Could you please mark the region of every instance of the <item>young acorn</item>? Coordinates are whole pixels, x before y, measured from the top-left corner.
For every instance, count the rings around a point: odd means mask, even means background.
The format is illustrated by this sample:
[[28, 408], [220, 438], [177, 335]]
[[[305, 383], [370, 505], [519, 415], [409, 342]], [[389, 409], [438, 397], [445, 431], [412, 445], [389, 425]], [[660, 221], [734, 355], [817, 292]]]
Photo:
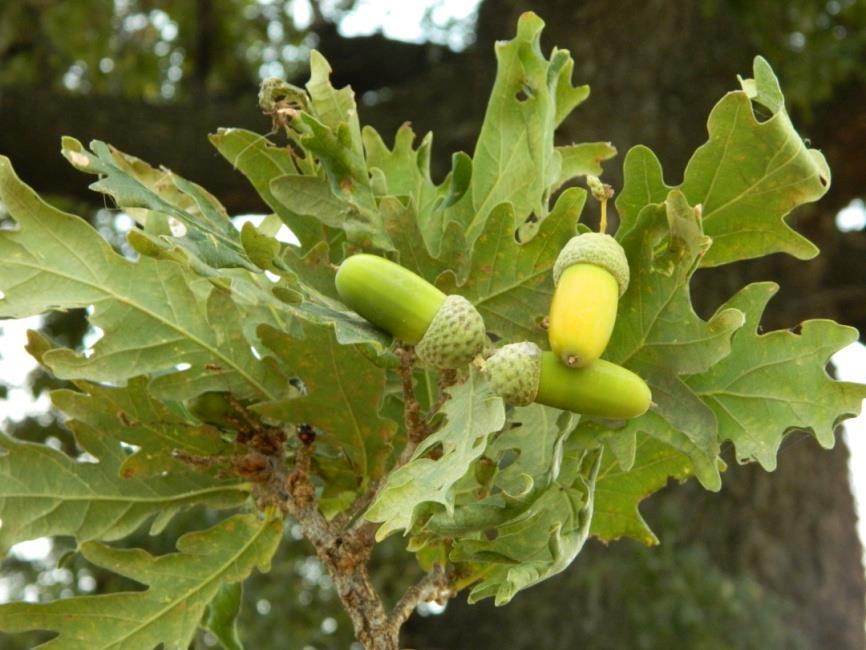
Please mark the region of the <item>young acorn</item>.
[[548, 336], [551, 349], [567, 366], [580, 368], [587, 366], [599, 358], [606, 348], [616, 320], [618, 301], [629, 286], [629, 268], [624, 249], [608, 234], [588, 232], [574, 237], [565, 245], [555, 263], [553, 271], [555, 290], [548, 317]]
[[494, 390], [509, 404], [524, 406], [534, 402], [591, 416], [615, 419], [627, 419], [637, 417], [645, 413], [652, 403], [650, 389], [638, 375], [620, 366], [600, 359], [582, 369], [564, 366], [553, 352], [544, 352], [533, 342], [521, 342], [504, 346], [486, 360], [484, 370]]
[[356, 254], [343, 261], [337, 272], [335, 282], [337, 291], [344, 303], [368, 321], [393, 335], [397, 339], [414, 346], [416, 354], [421, 361], [433, 367], [445, 369], [458, 368], [467, 364], [483, 350], [487, 338], [482, 317], [468, 300], [458, 295], [446, 295], [421, 277], [388, 259], [368, 254]]

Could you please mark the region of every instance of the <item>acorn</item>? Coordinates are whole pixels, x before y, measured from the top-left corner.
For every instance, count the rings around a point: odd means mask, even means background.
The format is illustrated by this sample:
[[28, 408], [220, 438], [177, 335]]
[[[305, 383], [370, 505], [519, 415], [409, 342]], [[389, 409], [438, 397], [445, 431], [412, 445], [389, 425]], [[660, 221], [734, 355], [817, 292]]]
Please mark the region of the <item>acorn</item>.
[[627, 369], [602, 359], [582, 368], [566, 367], [553, 352], [543, 351], [532, 342], [522, 342], [504, 346], [486, 360], [484, 370], [494, 390], [508, 403], [521, 406], [534, 402], [586, 415], [614, 419], [630, 419], [644, 414], [652, 404], [651, 391], [641, 377]]
[[615, 324], [619, 299], [627, 290], [629, 282], [629, 266], [624, 250], [614, 238], [606, 234], [589, 232], [573, 237], [563, 248], [553, 268], [555, 290], [548, 317], [548, 337], [551, 349], [568, 367], [585, 367], [597, 360], [605, 350]]
[[471, 302], [459, 295], [448, 296], [416, 274], [385, 258], [369, 254], [356, 254], [344, 260], [337, 271], [335, 282], [337, 291], [344, 303], [368, 321], [409, 345], [414, 345], [417, 357], [426, 364], [441, 369], [459, 368], [473, 360], [484, 348], [486, 335], [483, 319]]

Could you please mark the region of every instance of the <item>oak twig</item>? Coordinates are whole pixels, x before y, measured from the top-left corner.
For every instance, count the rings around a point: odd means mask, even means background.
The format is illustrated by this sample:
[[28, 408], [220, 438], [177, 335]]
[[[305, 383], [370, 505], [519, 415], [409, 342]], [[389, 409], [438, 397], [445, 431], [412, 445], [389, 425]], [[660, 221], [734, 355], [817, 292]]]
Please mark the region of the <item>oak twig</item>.
[[[419, 603], [447, 598], [449, 579], [443, 567], [437, 566], [404, 594], [390, 613], [386, 611], [381, 598], [370, 581], [367, 564], [374, 545], [378, 524], [363, 519], [361, 515], [379, 494], [385, 483], [381, 478], [372, 482], [366, 492], [357, 498], [348, 509], [329, 522], [319, 510], [311, 473], [314, 444], [302, 444], [297, 449], [294, 467], [285, 477], [286, 509], [298, 522], [333, 581], [336, 590], [351, 620], [357, 638], [367, 650], [399, 650], [399, 630]], [[406, 444], [391, 471], [409, 461], [419, 445], [431, 432], [414, 392], [413, 377], [414, 348], [402, 344], [397, 350], [400, 361], [398, 372], [402, 384], [404, 408], [404, 422], [407, 434]], [[456, 372], [444, 371], [440, 377], [440, 398], [430, 413], [440, 408], [446, 398], [443, 390], [457, 381]]]
[[395, 606], [389, 615], [391, 623], [399, 628], [411, 615], [414, 610], [420, 603], [432, 601], [442, 602], [450, 595], [449, 588], [449, 576], [441, 565], [435, 565], [420, 581], [408, 589]]
[[398, 371], [402, 385], [404, 408], [404, 420], [407, 433], [407, 447], [414, 442], [416, 446], [428, 433], [426, 425], [422, 417], [420, 404], [415, 396], [413, 384], [413, 376], [414, 348], [406, 344], [397, 348], [397, 354], [400, 360], [400, 365]]

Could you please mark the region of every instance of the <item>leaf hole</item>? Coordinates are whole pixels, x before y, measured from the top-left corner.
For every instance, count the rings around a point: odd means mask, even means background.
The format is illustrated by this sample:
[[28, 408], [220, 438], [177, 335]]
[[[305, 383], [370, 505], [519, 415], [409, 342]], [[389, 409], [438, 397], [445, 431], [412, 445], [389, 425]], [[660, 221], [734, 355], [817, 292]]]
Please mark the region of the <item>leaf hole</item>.
[[515, 98], [518, 102], [522, 103], [527, 101], [534, 96], [534, 92], [532, 88], [528, 85], [524, 83], [519, 91], [515, 94]]
[[304, 382], [298, 377], [294, 377], [290, 379], [289, 378], [289, 382], [292, 387], [296, 389], [299, 393], [304, 394], [306, 393], [306, 388]]
[[483, 534], [485, 538], [489, 541], [495, 540], [498, 536], [498, 531], [494, 528], [489, 528], [484, 530]]
[[506, 468], [516, 462], [520, 456], [520, 450], [516, 449], [509, 449], [504, 451], [499, 461], [499, 469], [502, 470]]
[[175, 237], [182, 237], [186, 235], [187, 231], [186, 225], [176, 218], [171, 215], [168, 219], [168, 223], [171, 234]]
[[751, 103], [753, 115], [758, 123], [763, 123], [771, 119], [774, 115], [773, 111], [768, 107], [753, 99]]
[[444, 447], [441, 442], [437, 442], [436, 444], [427, 450], [425, 456], [434, 459], [438, 459], [442, 457], [444, 452]]

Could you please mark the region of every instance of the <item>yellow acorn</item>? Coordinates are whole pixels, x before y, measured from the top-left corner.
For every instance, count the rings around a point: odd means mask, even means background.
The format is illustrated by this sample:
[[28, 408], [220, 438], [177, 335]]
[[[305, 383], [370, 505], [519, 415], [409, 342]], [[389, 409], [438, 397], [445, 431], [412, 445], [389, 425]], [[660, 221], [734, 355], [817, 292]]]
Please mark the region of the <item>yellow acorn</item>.
[[585, 367], [600, 357], [607, 345], [616, 319], [618, 301], [628, 288], [629, 268], [625, 252], [614, 238], [606, 234], [589, 232], [573, 237], [563, 248], [553, 268], [555, 290], [548, 317], [548, 334], [551, 350], [569, 367]]

